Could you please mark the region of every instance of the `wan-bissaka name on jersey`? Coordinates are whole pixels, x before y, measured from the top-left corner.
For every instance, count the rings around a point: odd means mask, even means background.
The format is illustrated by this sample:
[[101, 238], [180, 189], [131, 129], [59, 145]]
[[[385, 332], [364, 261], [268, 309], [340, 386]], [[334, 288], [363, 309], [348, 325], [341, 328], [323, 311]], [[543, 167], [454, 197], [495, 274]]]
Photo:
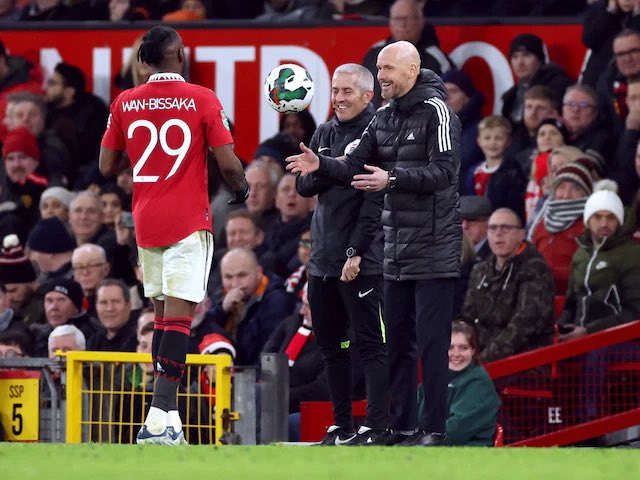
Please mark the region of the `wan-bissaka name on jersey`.
[[134, 99], [122, 102], [122, 110], [125, 112], [133, 111], [156, 110], [163, 110], [172, 109], [197, 111], [196, 105], [193, 98], [174, 98], [168, 97], [166, 98]]

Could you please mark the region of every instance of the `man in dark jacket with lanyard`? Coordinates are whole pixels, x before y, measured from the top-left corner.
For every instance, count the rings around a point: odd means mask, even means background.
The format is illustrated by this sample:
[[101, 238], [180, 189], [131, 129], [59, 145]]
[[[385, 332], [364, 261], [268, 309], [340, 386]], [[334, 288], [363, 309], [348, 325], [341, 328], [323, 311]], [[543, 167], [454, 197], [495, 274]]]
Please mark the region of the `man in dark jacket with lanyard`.
[[[349, 182], [338, 182], [324, 175], [315, 174], [297, 177], [296, 188], [303, 197], [319, 196], [311, 227], [312, 251], [309, 266], [309, 298], [314, 320], [314, 331], [324, 358], [334, 411], [334, 425], [330, 426], [322, 443], [328, 445], [373, 443], [385, 431], [388, 401], [388, 370], [386, 356], [384, 324], [381, 317], [382, 283], [382, 233], [380, 221], [384, 197], [384, 192], [364, 192], [353, 189]], [[374, 77], [365, 67], [355, 64], [346, 64], [338, 67], [333, 74], [331, 99], [335, 114], [331, 120], [317, 128], [309, 144], [312, 151], [338, 157], [346, 155], [358, 145], [361, 134], [373, 118], [375, 111], [372, 104]], [[356, 346], [363, 361], [368, 404], [366, 420], [356, 436], [353, 430], [352, 407], [352, 371], [349, 334], [349, 326], [354, 328]]]
[[[384, 235], [384, 316], [388, 331], [391, 405], [390, 430], [383, 441], [387, 444], [424, 445], [442, 445], [446, 438], [448, 350], [450, 341], [454, 286], [460, 271], [461, 239], [458, 187], [461, 123], [446, 103], [446, 90], [440, 78], [429, 70], [420, 70], [419, 54], [410, 42], [397, 42], [384, 48], [378, 56], [377, 69], [383, 98], [391, 100], [389, 105], [379, 110], [363, 134], [359, 144], [343, 161], [315, 154], [302, 144], [303, 153], [289, 158], [288, 169], [294, 173], [308, 174], [314, 171], [345, 181], [353, 179], [352, 186], [366, 192], [386, 190], [382, 219]], [[427, 401], [424, 421], [417, 426], [416, 383], [419, 351], [422, 362], [422, 377]]]

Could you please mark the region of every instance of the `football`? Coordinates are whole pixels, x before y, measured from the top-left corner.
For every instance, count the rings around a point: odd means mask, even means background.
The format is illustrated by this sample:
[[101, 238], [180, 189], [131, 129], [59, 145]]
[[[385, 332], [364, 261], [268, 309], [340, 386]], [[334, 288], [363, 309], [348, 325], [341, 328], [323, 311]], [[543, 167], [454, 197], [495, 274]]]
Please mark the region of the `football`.
[[309, 73], [301, 66], [294, 64], [284, 64], [278, 66], [271, 71], [267, 77], [264, 84], [264, 94], [270, 106], [275, 110], [282, 113], [288, 114], [302, 111], [308, 107], [314, 95], [314, 83]]

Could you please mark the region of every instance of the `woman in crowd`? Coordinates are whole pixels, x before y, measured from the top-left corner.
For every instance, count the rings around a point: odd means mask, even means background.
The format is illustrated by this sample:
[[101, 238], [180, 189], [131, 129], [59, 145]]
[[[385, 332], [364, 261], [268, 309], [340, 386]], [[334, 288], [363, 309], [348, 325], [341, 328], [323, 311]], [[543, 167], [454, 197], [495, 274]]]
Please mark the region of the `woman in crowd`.
[[449, 445], [486, 446], [493, 446], [494, 438], [500, 402], [493, 383], [486, 371], [478, 362], [478, 350], [476, 337], [472, 326], [459, 320], [452, 323], [452, 335], [449, 350], [449, 380], [448, 403], [449, 414], [446, 424], [446, 429]]
[[[500, 402], [493, 383], [487, 372], [479, 363], [478, 357], [479, 353], [476, 335], [472, 326], [462, 321], [453, 321], [452, 326], [452, 333], [449, 353], [448, 418], [446, 422], [447, 445], [464, 446], [493, 446]], [[421, 395], [419, 409], [420, 414], [424, 415], [424, 399]], [[422, 388], [418, 393], [422, 395]]]
[[71, 201], [75, 195], [75, 194], [63, 187], [56, 187], [58, 186], [48, 188], [43, 192], [40, 198], [39, 206], [41, 218], [45, 219], [57, 216], [63, 223], [67, 224], [69, 217], [69, 209]]
[[113, 229], [115, 220], [118, 216], [124, 210], [130, 209], [130, 206], [126, 205], [126, 194], [123, 189], [114, 183], [109, 183], [102, 186], [99, 193], [102, 205], [103, 218], [102, 223], [108, 227]]

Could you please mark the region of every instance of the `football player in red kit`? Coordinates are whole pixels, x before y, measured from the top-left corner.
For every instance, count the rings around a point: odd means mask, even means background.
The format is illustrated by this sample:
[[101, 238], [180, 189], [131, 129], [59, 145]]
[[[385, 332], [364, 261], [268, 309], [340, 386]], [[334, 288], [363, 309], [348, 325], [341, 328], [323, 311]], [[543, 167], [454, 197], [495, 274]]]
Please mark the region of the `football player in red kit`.
[[136, 238], [144, 280], [145, 295], [153, 300], [155, 311], [155, 326], [152, 347], [152, 355], [156, 378], [152, 403], [144, 424], [137, 436], [137, 443], [155, 443], [175, 445], [185, 443], [181, 420], [177, 408], [177, 390], [185, 368], [186, 351], [194, 308], [205, 297], [213, 251], [212, 221], [207, 188], [207, 149], [211, 147], [225, 179], [234, 191], [234, 198], [228, 203], [241, 203], [248, 197], [248, 188], [241, 164], [234, 153], [229, 125], [219, 100], [210, 89], [187, 83], [181, 75], [185, 60], [183, 42], [175, 29], [158, 25], [145, 34], [138, 53], [139, 60], [149, 65], [153, 72], [147, 83], [123, 92], [113, 101], [105, 134], [102, 141], [99, 163], [101, 173], [108, 178], [132, 165], [133, 169], [133, 210]]

